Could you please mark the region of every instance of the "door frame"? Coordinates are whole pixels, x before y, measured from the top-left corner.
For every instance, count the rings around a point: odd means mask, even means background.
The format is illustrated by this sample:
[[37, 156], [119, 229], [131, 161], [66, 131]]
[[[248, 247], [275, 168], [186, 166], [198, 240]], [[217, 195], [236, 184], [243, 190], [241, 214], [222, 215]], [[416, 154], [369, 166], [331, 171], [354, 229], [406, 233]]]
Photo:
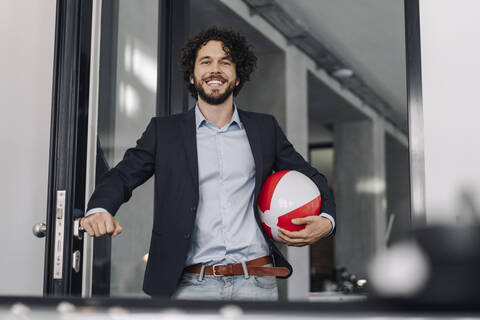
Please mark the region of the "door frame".
[[[81, 292], [81, 270], [75, 273], [72, 268], [72, 252], [77, 249], [82, 257], [82, 241], [74, 239], [72, 230], [76, 212], [83, 212], [85, 205], [85, 182], [80, 173], [85, 171], [86, 151], [86, 139], [83, 138], [87, 132], [88, 115], [89, 74], [92, 0], [79, 1], [57, 0], [55, 35], [52, 98], [49, 168], [46, 223], [47, 227], [45, 246], [44, 289], [44, 296], [79, 296]], [[57, 214], [57, 204], [60, 200], [57, 191], [65, 191], [64, 211]], [[54, 275], [56, 257], [63, 261], [60, 278]], [[57, 238], [59, 231], [63, 231], [63, 244]], [[62, 229], [56, 222], [63, 216]], [[55, 256], [55, 250], [62, 251], [59, 255]]]
[[420, 34], [420, 23], [419, 0], [404, 0], [406, 61], [407, 112], [408, 116], [409, 140], [410, 197], [411, 201], [411, 223], [414, 228], [420, 228], [426, 226], [425, 184], [424, 132], [423, 113], [422, 90], [421, 47]]

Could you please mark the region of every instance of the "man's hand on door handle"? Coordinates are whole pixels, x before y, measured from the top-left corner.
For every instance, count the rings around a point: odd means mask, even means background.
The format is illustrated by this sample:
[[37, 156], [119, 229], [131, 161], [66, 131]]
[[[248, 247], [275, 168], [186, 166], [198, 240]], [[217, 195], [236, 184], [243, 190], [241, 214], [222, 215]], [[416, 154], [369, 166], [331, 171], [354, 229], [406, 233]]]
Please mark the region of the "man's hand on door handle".
[[81, 219], [80, 222], [81, 227], [91, 236], [99, 237], [105, 235], [109, 235], [116, 236], [121, 233], [123, 229], [120, 224], [110, 213], [106, 212], [97, 212]]

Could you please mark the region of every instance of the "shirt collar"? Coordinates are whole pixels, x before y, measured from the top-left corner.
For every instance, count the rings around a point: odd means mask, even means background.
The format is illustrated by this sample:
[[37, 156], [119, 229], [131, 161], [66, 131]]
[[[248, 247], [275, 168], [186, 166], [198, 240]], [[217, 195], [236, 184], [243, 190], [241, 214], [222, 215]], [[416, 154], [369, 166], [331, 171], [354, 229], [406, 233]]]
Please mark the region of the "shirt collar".
[[[204, 124], [208, 122], [202, 113], [199, 108], [198, 103], [195, 106], [195, 110], [196, 126], [197, 130]], [[240, 129], [243, 129], [243, 125], [241, 121], [240, 120], [236, 105], [234, 102], [234, 110], [231, 121], [228, 125], [228, 126], [234, 123], [238, 125]]]

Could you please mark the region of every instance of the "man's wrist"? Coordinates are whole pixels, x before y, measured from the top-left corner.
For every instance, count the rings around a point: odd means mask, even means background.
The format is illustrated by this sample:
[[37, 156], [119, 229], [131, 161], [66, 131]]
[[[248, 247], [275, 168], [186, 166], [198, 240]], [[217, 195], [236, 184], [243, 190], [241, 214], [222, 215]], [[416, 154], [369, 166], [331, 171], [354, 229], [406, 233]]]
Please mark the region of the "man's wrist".
[[93, 208], [89, 210], [85, 213], [85, 217], [86, 217], [95, 213], [102, 212], [109, 212], [106, 209], [102, 208]]
[[335, 228], [335, 220], [332, 216], [327, 213], [321, 213], [320, 216], [326, 218], [331, 221], [332, 227], [330, 231], [325, 237], [326, 237], [330, 236], [333, 232]]

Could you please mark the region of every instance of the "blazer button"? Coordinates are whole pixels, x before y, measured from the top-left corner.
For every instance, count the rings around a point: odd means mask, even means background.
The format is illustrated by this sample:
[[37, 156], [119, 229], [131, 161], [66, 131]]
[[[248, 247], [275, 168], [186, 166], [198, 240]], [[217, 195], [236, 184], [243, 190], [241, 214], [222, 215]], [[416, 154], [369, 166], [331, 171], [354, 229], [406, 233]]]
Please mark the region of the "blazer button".
[[184, 233], [184, 238], [186, 239], [190, 239], [191, 238], [191, 234], [190, 233], [186, 233], [185, 235]]
[[192, 207], [190, 208], [191, 212], [195, 213], [194, 212], [196, 211], [196, 207]]

